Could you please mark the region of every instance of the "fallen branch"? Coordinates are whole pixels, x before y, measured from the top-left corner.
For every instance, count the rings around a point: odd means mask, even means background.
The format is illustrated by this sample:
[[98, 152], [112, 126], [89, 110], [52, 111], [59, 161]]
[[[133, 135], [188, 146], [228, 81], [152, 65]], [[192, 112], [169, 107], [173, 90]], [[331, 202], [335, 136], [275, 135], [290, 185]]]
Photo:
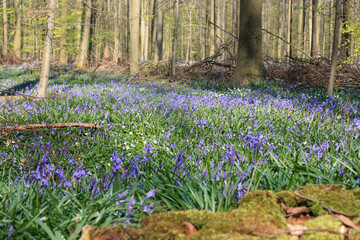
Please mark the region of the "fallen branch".
[[7, 130], [20, 131], [31, 129], [44, 128], [56, 128], [75, 127], [79, 127], [90, 128], [99, 129], [102, 127], [101, 126], [96, 124], [90, 123], [84, 123], [71, 122], [67, 123], [63, 123], [45, 124], [30, 124], [18, 126], [0, 126], [0, 130], [7, 131]]

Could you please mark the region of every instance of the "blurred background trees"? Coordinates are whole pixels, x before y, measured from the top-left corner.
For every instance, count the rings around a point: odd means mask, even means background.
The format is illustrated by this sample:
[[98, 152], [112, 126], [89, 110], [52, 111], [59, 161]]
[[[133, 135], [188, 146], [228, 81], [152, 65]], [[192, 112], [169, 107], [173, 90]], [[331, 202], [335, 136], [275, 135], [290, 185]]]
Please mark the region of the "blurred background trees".
[[[239, 36], [240, 1], [232, 0], [182, 0], [179, 4], [179, 18], [178, 33], [174, 34], [176, 23], [176, 0], [140, 0], [139, 35], [139, 60], [153, 62], [170, 61], [174, 58], [173, 49], [176, 49], [176, 59], [185, 63], [191, 63], [202, 60], [216, 53], [218, 49], [225, 46], [226, 50], [217, 58], [218, 62], [233, 64], [237, 54], [237, 44], [227, 44]], [[135, 0], [59, 0], [56, 2], [55, 25], [52, 53], [53, 61], [60, 64], [77, 63], [77, 67], [82, 68], [90, 64], [95, 64], [101, 61], [107, 61], [116, 65], [128, 63], [131, 39], [130, 37], [131, 23], [130, 5]], [[283, 61], [288, 57], [304, 57], [304, 55], [277, 37], [284, 39], [313, 57], [321, 56], [327, 58], [331, 58], [334, 29], [335, 11], [335, 0], [262, 0], [262, 27], [278, 37], [262, 32], [262, 52], [265, 57], [276, 58]], [[0, 36], [1, 57], [9, 55], [28, 60], [39, 60], [42, 55], [46, 25], [46, 11], [49, 5], [48, 1], [22, 0], [6, 0], [1, 3]], [[350, 0], [344, 0], [342, 4], [342, 20], [340, 58], [344, 62], [358, 63], [360, 22], [359, 17], [360, 1]], [[177, 37], [177, 48], [173, 47], [173, 36]]]

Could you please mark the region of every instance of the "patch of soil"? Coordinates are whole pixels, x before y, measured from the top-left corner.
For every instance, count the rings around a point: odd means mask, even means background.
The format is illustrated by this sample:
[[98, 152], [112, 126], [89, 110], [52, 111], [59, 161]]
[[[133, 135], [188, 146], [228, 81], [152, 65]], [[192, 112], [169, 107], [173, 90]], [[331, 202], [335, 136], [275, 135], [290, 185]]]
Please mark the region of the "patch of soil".
[[322, 240], [335, 239], [341, 240], [345, 239], [360, 240], [360, 189], [354, 190], [346, 190], [342, 185], [308, 185], [298, 189], [294, 192], [284, 191], [276, 193], [269, 191], [256, 191], [244, 196], [240, 203], [239, 208], [225, 213], [217, 213], [195, 210], [159, 213], [149, 217], [141, 218], [141, 228], [117, 226], [111, 226], [100, 229], [89, 226], [84, 227], [80, 240], [133, 239], [238, 239], [242, 240], [271, 239], [283, 240], [290, 239]]

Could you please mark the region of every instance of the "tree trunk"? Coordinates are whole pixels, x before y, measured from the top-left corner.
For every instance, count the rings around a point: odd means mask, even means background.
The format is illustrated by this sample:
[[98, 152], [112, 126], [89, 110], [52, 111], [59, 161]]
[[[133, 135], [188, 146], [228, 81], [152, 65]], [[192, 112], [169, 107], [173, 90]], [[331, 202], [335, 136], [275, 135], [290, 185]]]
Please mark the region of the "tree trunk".
[[140, 16], [140, 0], [131, 0], [130, 11], [130, 64], [130, 74], [133, 75], [137, 74], [139, 70], [139, 65], [140, 53], [139, 49], [140, 45], [139, 46], [140, 22], [139, 24]]
[[103, 55], [103, 59], [106, 60], [110, 60], [111, 58], [111, 54], [109, 41], [107, 40], [106, 39], [105, 43]]
[[16, 18], [16, 26], [14, 40], [14, 52], [17, 57], [21, 59], [21, 21], [20, 0], [15, 0], [14, 3], [15, 12]]
[[236, 67], [233, 78], [233, 81], [237, 83], [249, 84], [252, 81], [261, 81], [263, 73], [262, 50], [262, 0], [240, 0], [240, 20], [239, 43], [239, 47]]
[[333, 94], [335, 78], [336, 74], [337, 61], [338, 57], [338, 53], [340, 38], [341, 18], [341, 10], [342, 0], [336, 0], [336, 13], [334, 31], [333, 47], [332, 51], [331, 64], [331, 70], [328, 88], [327, 92], [330, 96], [331, 95]]
[[80, 53], [81, 37], [82, 21], [82, 17], [83, 7], [82, 0], [77, 0], [76, 3], [77, 14], [76, 25], [76, 39], [75, 43], [76, 55], [77, 62], [79, 62]]
[[204, 59], [204, 53], [202, 43], [203, 39], [201, 38], [203, 37], [202, 34], [203, 31], [202, 26], [202, 20], [203, 22], [202, 18], [203, 14], [202, 16], [202, 0], [199, 0], [199, 52], [200, 60]]
[[163, 37], [163, 1], [161, 0], [157, 0], [157, 6], [156, 25], [157, 25], [156, 30], [156, 52], [154, 61], [157, 62], [161, 61], [162, 59], [162, 55]]
[[47, 96], [47, 88], [49, 77], [50, 68], [51, 60], [52, 42], [54, 30], [56, 0], [50, 0], [49, 5], [49, 12], [47, 22], [47, 26], [44, 43], [44, 50], [42, 60], [41, 74], [40, 79], [38, 91], [38, 97], [43, 98]]
[[120, 43], [119, 34], [119, 17], [118, 4], [119, 0], [114, 0], [114, 18], [115, 16], [114, 23], [114, 45], [113, 56], [113, 60], [116, 65], [118, 64], [119, 56], [119, 47]]
[[287, 40], [289, 44], [288, 43], [287, 46], [287, 53], [289, 58], [291, 59], [292, 57], [292, 51], [291, 47], [292, 41], [292, 0], [289, 0], [288, 5], [288, 19], [287, 21], [288, 25], [287, 34]]
[[[278, 36], [282, 37], [283, 36], [284, 28], [283, 14], [279, 14], [278, 21], [279, 21]], [[282, 52], [283, 44], [281, 40], [279, 38], [278, 41], [277, 48], [278, 46], [277, 53], [277, 57], [279, 61], [282, 59]], [[283, 0], [279, 0], [279, 9], [284, 9], [284, 7]]]
[[8, 28], [8, 24], [7, 7], [7, 2], [9, 1], [4, 0], [2, 1], [3, 9], [3, 43], [2, 52], [3, 56], [7, 56], [9, 52]]
[[60, 56], [59, 63], [65, 65], [68, 63], [67, 55], [66, 50], [66, 43], [67, 27], [66, 23], [68, 10], [68, 2], [67, 0], [63, 0], [62, 3], [61, 23], [62, 24], [61, 27], [60, 46]]
[[318, 8], [318, 0], [312, 0], [312, 28], [311, 37], [312, 35], [311, 42], [311, 56], [314, 58], [316, 58], [318, 54], [318, 41], [317, 28]]
[[[304, 37], [305, 23], [304, 19], [305, 15], [305, 3], [304, 5], [305, 0], [299, 0], [299, 15], [297, 39], [297, 45], [299, 49], [304, 49]], [[305, 56], [301, 55], [299, 55], [303, 57]]]
[[343, 0], [343, 16], [342, 14], [343, 26], [344, 32], [342, 33], [341, 40], [340, 55], [341, 53], [342, 57], [341, 61], [345, 61], [351, 54], [351, 35], [349, 31], [348, 30], [348, 25], [350, 21], [350, 17], [351, 5], [350, 0]]
[[82, 68], [87, 64], [88, 60], [88, 56], [89, 44], [90, 36], [91, 20], [91, 16], [92, 0], [86, 0], [85, 13], [85, 18], [84, 27], [83, 36], [81, 44], [81, 49], [80, 53], [79, 62], [77, 66], [77, 68]]
[[147, 15], [146, 10], [147, 12], [146, 4], [146, 0], [141, 0], [141, 27], [140, 25], [141, 31], [141, 35], [140, 33], [141, 39], [141, 55], [140, 59], [143, 60], [145, 60], [145, 51], [146, 33], [146, 20], [145, 20]]
[[181, 0], [176, 0], [176, 5], [175, 22], [174, 32], [173, 43], [173, 53], [171, 67], [171, 74], [170, 74], [172, 78], [174, 77], [176, 73], [177, 49], [178, 34], [179, 20], [179, 1]]
[[[214, 55], [215, 51], [215, 26], [211, 24], [209, 24], [210, 31], [209, 40], [209, 44], [210, 50], [209, 54], [210, 56]], [[215, 0], [210, 0], [210, 21], [211, 23], [215, 23]]]

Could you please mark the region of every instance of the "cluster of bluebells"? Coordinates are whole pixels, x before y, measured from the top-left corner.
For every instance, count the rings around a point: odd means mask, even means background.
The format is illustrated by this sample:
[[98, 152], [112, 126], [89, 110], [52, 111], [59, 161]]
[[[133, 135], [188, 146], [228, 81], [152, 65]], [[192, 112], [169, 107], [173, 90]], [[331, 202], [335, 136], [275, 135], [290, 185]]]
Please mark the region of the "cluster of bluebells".
[[[92, 131], [91, 137], [108, 143], [116, 148], [109, 156], [104, 153], [93, 156], [106, 155], [105, 163], [100, 166], [96, 158], [96, 171], [83, 160], [75, 160], [66, 142], [60, 143], [63, 148], [59, 150], [61, 163], [50, 153], [30, 150], [25, 156], [19, 157], [19, 144], [13, 143], [10, 148], [0, 149], [0, 165], [9, 164], [20, 173], [12, 179], [14, 183], [23, 182], [28, 186], [35, 182], [41, 188], [83, 189], [95, 196], [109, 190], [113, 185], [118, 184], [130, 188], [143, 179], [152, 180], [154, 175], [171, 173], [171, 184], [181, 187], [188, 181], [199, 180], [204, 187], [218, 186], [224, 197], [231, 195], [239, 199], [249, 190], [252, 173], [261, 174], [263, 169], [275, 175], [278, 169], [272, 168], [274, 161], [281, 162], [288, 161], [285, 167], [292, 168], [291, 162], [298, 162], [299, 167], [307, 165], [325, 174], [336, 166], [336, 181], [345, 183], [350, 175], [359, 186], [360, 173], [348, 170], [353, 161], [358, 161], [359, 156], [354, 153], [354, 146], [360, 144], [360, 101], [355, 98], [345, 103], [342, 98], [348, 97], [346, 93], [331, 97], [318, 96], [310, 92], [295, 95], [286, 90], [282, 91], [271, 87], [265, 87], [254, 90], [242, 89], [220, 92], [212, 90], [195, 90], [189, 87], [175, 87], [171, 88], [154, 83], [138, 85], [116, 81], [118, 76], [101, 76], [98, 83], [71, 86], [65, 82], [51, 85], [51, 90], [65, 97], [70, 101], [46, 101], [40, 105], [37, 101], [23, 101], [16, 103], [0, 103], [0, 110], [12, 118], [34, 123], [72, 121], [95, 122], [105, 127]], [[46, 141], [39, 136], [27, 145], [49, 149], [57, 147], [56, 143]], [[129, 198], [126, 202], [130, 213], [134, 206], [135, 198]], [[20, 93], [29, 94], [34, 93], [36, 87], [24, 89]], [[73, 131], [81, 135], [87, 134], [84, 128]], [[323, 182], [322, 176], [317, 176], [312, 182]], [[77, 80], [87, 80], [86, 76], [78, 75]], [[110, 164], [110, 169], [105, 172], [104, 164]], [[153, 206], [146, 206], [146, 211], [150, 211]], [[92, 146], [98, 147], [93, 140]], [[19, 161], [25, 157], [26, 162]], [[27, 138], [22, 136], [21, 141]]]

